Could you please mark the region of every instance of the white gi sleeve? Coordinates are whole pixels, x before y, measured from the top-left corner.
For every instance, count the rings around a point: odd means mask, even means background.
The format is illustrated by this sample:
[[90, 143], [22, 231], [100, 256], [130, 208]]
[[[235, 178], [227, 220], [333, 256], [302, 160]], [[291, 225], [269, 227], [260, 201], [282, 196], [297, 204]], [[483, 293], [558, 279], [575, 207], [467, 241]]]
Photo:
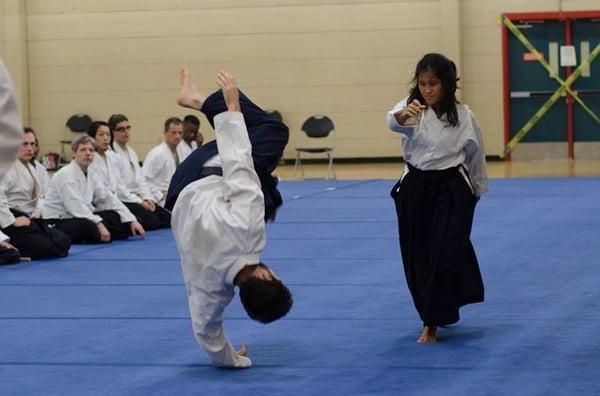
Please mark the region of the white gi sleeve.
[[126, 182], [124, 178], [125, 173], [123, 161], [119, 157], [116, 153], [114, 156], [111, 153], [111, 161], [113, 168], [112, 170], [115, 172], [117, 187], [116, 185], [116, 190], [117, 198], [122, 201], [128, 203], [135, 203], [139, 204], [143, 200], [127, 188]]
[[10, 210], [7, 196], [6, 191], [8, 190], [10, 181], [5, 178], [0, 182], [0, 228], [4, 228], [8, 227], [13, 224], [14, 224], [15, 220], [14, 216]]
[[[141, 197], [142, 200], [150, 200], [154, 201], [154, 198], [147, 183], [143, 174], [143, 171], [139, 164], [139, 160], [136, 153], [132, 149], [128, 147], [127, 149], [130, 156], [131, 156], [132, 162], [131, 166], [133, 167], [133, 177], [137, 187], [134, 193]], [[130, 164], [124, 164], [124, 166], [128, 166]]]
[[116, 195], [106, 189], [102, 184], [99, 179], [92, 180], [94, 187], [94, 204], [98, 204], [103, 210], [113, 210], [119, 214], [122, 223], [129, 223], [137, 220], [136, 218], [129, 210], [116, 196]]
[[147, 156], [144, 161], [142, 169], [145, 181], [148, 188], [155, 202], [159, 202], [163, 199], [163, 194], [158, 186], [155, 182], [159, 175], [161, 170], [161, 166], [160, 155], [155, 151], [157, 150], [152, 150]]
[[0, 62], [0, 179], [4, 175], [8, 168], [16, 158], [18, 147], [22, 144], [23, 134], [21, 119], [17, 104], [13, 86], [8, 73], [1, 59]]
[[386, 121], [388, 126], [391, 130], [402, 134], [406, 136], [410, 136], [414, 131], [414, 126], [404, 126], [399, 124], [396, 119], [394, 115], [398, 112], [402, 110], [407, 107], [407, 101], [408, 97], [395, 105], [386, 115]]
[[201, 313], [200, 315], [196, 314], [191, 314], [196, 339], [203, 348], [212, 362], [219, 367], [234, 368], [246, 368], [252, 366], [252, 361], [247, 357], [239, 355], [228, 340], [226, 336], [223, 324], [223, 313], [225, 308], [231, 300], [234, 294], [226, 295], [222, 292], [209, 293], [202, 288], [198, 288], [191, 293], [188, 292], [189, 297], [190, 311], [194, 313]]
[[41, 197], [45, 197], [46, 192], [47, 192], [50, 181], [50, 178], [46, 169], [42, 164], [37, 161], [35, 161], [35, 169], [37, 173], [40, 186]]
[[252, 149], [247, 130], [242, 113], [238, 112], [224, 112], [214, 117], [215, 129], [218, 133], [217, 144], [222, 163], [223, 173], [223, 179], [226, 185], [225, 190], [225, 199], [232, 203], [230, 214], [238, 221], [243, 224], [255, 224], [258, 220], [261, 224], [264, 220], [264, 198], [260, 186], [260, 181], [255, 171], [251, 154]]
[[465, 163], [468, 169], [470, 181], [475, 195], [479, 198], [488, 191], [488, 184], [487, 169], [485, 157], [485, 149], [483, 139], [478, 121], [473, 113], [469, 110], [471, 129], [470, 135], [465, 148]]
[[[148, 185], [145, 181], [143, 177], [144, 176], [141, 176], [139, 181], [137, 190], [134, 192], [143, 200], [148, 200], [156, 202]], [[141, 169], [139, 169], [139, 172], [141, 172]]]

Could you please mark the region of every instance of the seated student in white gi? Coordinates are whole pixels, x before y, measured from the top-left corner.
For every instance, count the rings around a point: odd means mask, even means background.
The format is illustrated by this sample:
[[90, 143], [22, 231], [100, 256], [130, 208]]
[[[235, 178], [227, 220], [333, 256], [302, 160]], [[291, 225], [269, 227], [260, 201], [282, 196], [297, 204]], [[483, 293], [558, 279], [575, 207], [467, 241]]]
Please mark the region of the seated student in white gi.
[[157, 204], [153, 197], [147, 184], [146, 184], [137, 154], [129, 144], [131, 130], [131, 126], [127, 117], [122, 114], [112, 114], [108, 121], [111, 132], [111, 147], [118, 156], [123, 165], [122, 170], [122, 177], [125, 187], [133, 194], [137, 197], [134, 202], [123, 202], [143, 225], [145, 229], [150, 230], [158, 228], [170, 228], [171, 224], [171, 216], [170, 212], [160, 205]]
[[[253, 364], [247, 356], [248, 349], [245, 343], [237, 353], [227, 339], [223, 326], [223, 312], [234, 296], [234, 287], [239, 286], [241, 301], [250, 318], [263, 323], [269, 323], [286, 315], [292, 305], [292, 297], [289, 291], [269, 268], [259, 260], [266, 243], [264, 213], [264, 202], [259, 179], [254, 169], [251, 153], [251, 145], [239, 102], [239, 90], [233, 77], [224, 71], [217, 74], [217, 82], [222, 90], [226, 107], [214, 119], [217, 143], [224, 176], [210, 175], [190, 183], [181, 192], [174, 207], [172, 219], [172, 227], [180, 256], [195, 336], [214, 364], [222, 367], [241, 368], [249, 367]], [[190, 81], [188, 71], [183, 68], [181, 92], [178, 101], [180, 105], [201, 110], [204, 99]]]
[[132, 235], [145, 236], [145, 230], [137, 221], [134, 215], [111, 193], [105, 188], [99, 180], [88, 173], [88, 169], [94, 158], [94, 143], [91, 137], [84, 135], [73, 141], [71, 146], [74, 159], [67, 165], [61, 169], [52, 177], [43, 207], [42, 215], [47, 224], [64, 232], [71, 237], [72, 243], [97, 243], [120, 239], [125, 239]]
[[164, 205], [166, 194], [172, 177], [180, 161], [177, 151], [177, 146], [181, 142], [183, 129], [183, 123], [178, 117], [170, 117], [165, 121], [163, 134], [164, 140], [161, 144], [153, 148], [147, 155], [143, 164], [143, 172], [145, 180], [150, 189], [155, 201], [160, 205]]
[[182, 139], [177, 148], [177, 152], [179, 157], [179, 161], [183, 162], [191, 152], [201, 145], [204, 139], [203, 135], [199, 132], [200, 124], [200, 120], [195, 115], [186, 115], [183, 119], [183, 130]]
[[0, 183], [0, 226], [4, 234], [10, 237], [11, 242], [19, 251], [22, 256], [37, 259], [67, 256], [71, 243], [70, 237], [58, 230], [46, 227], [40, 218], [41, 214], [40, 200], [41, 192], [41, 184], [34, 166], [30, 162], [34, 155], [35, 137], [33, 131], [26, 131], [23, 136], [23, 142], [17, 154], [18, 159], [14, 163]]
[[146, 230], [155, 230], [161, 227], [161, 224], [157, 217], [149, 210], [145, 209], [142, 199], [128, 189], [123, 180], [124, 166], [118, 154], [110, 149], [111, 133], [108, 123], [101, 121], [95, 121], [90, 124], [87, 134], [94, 139], [96, 151], [92, 163], [89, 168], [90, 172], [101, 181], [104, 187], [124, 203]]
[[36, 132], [32, 128], [28, 127], [24, 127], [24, 133], [31, 133], [34, 135], [35, 139], [34, 153], [32, 158], [30, 162], [34, 167], [37, 174], [40, 185], [40, 199], [39, 197], [40, 208], [43, 203], [43, 199], [47, 190], [49, 184], [50, 178], [48, 174], [47, 170], [43, 164], [37, 160], [39, 153], [39, 143]]

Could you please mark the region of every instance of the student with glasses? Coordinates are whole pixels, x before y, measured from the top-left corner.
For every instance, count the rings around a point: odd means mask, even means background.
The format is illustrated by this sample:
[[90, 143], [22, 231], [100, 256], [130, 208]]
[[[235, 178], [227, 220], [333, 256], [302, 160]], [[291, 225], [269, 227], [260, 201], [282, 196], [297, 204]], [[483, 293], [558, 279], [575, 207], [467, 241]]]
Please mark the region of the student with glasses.
[[148, 230], [152, 230], [158, 228], [170, 228], [171, 214], [154, 200], [150, 190], [144, 179], [142, 171], [137, 154], [129, 144], [130, 132], [132, 128], [127, 117], [122, 114], [113, 114], [108, 121], [108, 126], [112, 132], [110, 145], [112, 149], [118, 156], [122, 165], [121, 172], [123, 187], [133, 195], [132, 199], [123, 200], [125, 204], [144, 226]]

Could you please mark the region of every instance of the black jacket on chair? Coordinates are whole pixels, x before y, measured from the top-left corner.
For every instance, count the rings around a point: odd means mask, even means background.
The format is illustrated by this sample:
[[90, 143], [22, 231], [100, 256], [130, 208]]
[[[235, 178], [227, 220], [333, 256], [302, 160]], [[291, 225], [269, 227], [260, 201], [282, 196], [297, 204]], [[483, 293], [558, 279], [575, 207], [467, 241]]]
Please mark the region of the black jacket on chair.
[[[246, 125], [252, 147], [252, 156], [255, 170], [260, 180], [265, 202], [265, 220], [272, 220], [278, 207], [282, 205], [282, 199], [277, 187], [277, 178], [271, 175], [279, 163], [289, 138], [289, 129], [284, 123], [271, 116], [255, 104], [244, 94], [240, 91], [240, 106]], [[172, 210], [179, 194], [187, 185], [202, 177], [202, 168], [209, 159], [218, 154], [218, 148], [215, 140], [197, 148], [179, 165], [171, 180], [166, 199], [165, 208]], [[222, 93], [220, 89], [208, 97], [204, 103], [201, 109], [214, 129], [214, 116], [227, 110]]]

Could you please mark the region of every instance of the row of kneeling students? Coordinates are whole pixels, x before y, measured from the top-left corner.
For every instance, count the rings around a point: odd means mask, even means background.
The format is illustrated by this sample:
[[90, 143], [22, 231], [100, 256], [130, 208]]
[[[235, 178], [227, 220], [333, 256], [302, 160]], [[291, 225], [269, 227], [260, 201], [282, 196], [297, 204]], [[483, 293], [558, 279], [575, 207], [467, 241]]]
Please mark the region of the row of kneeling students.
[[198, 146], [202, 144], [202, 136], [199, 131], [200, 122], [196, 116], [186, 116], [183, 121], [176, 117], [170, 117], [164, 122], [163, 142], [148, 153], [142, 168], [136, 153], [129, 144], [131, 126], [127, 117], [121, 114], [113, 114], [108, 121], [94, 121], [90, 126], [87, 134], [76, 138], [71, 145], [73, 160], [50, 177], [45, 168], [36, 158], [39, 147], [35, 130], [26, 127], [16, 160], [0, 183], [0, 264], [18, 263], [21, 259], [32, 260], [67, 256], [72, 244], [105, 243], [135, 236], [144, 237], [147, 231], [170, 227], [171, 213], [163, 207], [170, 180], [178, 164]]

